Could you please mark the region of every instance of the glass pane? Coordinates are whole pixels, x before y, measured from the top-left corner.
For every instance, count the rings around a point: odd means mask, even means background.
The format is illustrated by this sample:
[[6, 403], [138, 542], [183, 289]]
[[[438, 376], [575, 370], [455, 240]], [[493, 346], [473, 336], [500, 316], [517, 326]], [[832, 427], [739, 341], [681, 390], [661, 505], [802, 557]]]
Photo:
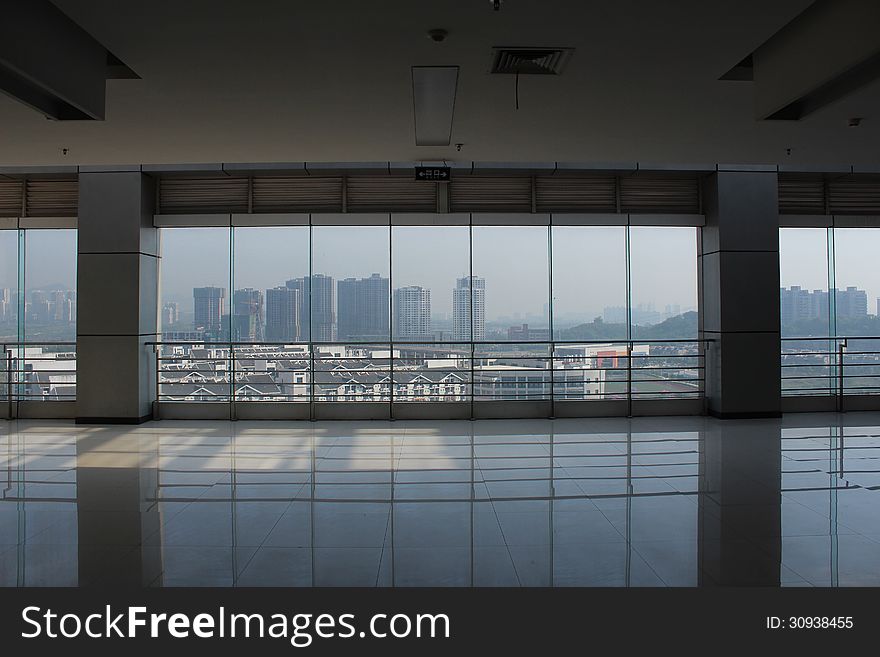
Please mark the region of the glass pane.
[[474, 396], [479, 400], [524, 399], [549, 399], [551, 386], [549, 342], [549, 275], [549, 231], [547, 227], [533, 226], [473, 227], [473, 288], [472, 292], [474, 340], [482, 343], [474, 347]]
[[390, 340], [390, 278], [389, 228], [380, 226], [325, 226], [313, 228], [313, 272], [311, 296], [311, 320], [312, 340], [320, 342], [336, 341], [352, 343]]
[[160, 230], [161, 248], [160, 275], [160, 329], [163, 341], [176, 343], [163, 346], [160, 353], [159, 401], [196, 401], [217, 402], [228, 401], [232, 392], [231, 364], [228, 346], [210, 344], [228, 340], [230, 336], [229, 286], [230, 282], [230, 228], [166, 228]]
[[[467, 278], [470, 266], [469, 229], [465, 227], [396, 226], [392, 228], [392, 279], [394, 287], [392, 298], [392, 327], [394, 338], [394, 401], [467, 401], [470, 397], [470, 344], [452, 343], [454, 330], [453, 319], [456, 294], [461, 299], [459, 280]], [[465, 325], [459, 328], [459, 334], [469, 328]]]
[[782, 338], [782, 388], [785, 395], [828, 393], [836, 387], [836, 369], [834, 365], [835, 341], [822, 339], [792, 339], [816, 337], [824, 338], [832, 335], [832, 321], [828, 291], [829, 270], [828, 253], [828, 230], [824, 228], [780, 228], [780, 314]]
[[77, 234], [75, 229], [25, 230], [24, 271], [24, 295], [25, 309], [23, 339], [30, 344], [19, 352], [18, 379], [21, 384], [18, 388], [19, 399], [53, 401], [74, 400], [76, 395], [76, 368], [75, 347], [72, 343], [76, 342], [76, 284]]
[[697, 229], [690, 227], [651, 227], [635, 226], [630, 228], [631, 325], [632, 339], [638, 341], [632, 346], [631, 391], [634, 398], [681, 397], [699, 396], [702, 386], [701, 356], [698, 342], [697, 287]]
[[[836, 334], [840, 336], [855, 336], [866, 338], [880, 335], [880, 275], [874, 263], [880, 244], [880, 230], [873, 228], [835, 228], [834, 233], [835, 267], [834, 278], [836, 290], [835, 297], [835, 312]], [[858, 339], [850, 338], [847, 343], [843, 374], [845, 392], [849, 394], [877, 394], [880, 390], [880, 340]]]
[[[0, 343], [6, 342], [11, 343], [19, 341], [18, 310], [19, 301], [18, 290], [18, 275], [19, 263], [18, 252], [19, 230], [0, 230]], [[0, 351], [0, 401], [5, 402], [16, 391], [10, 387], [15, 380], [14, 372], [17, 368], [14, 360], [17, 352], [13, 346], [1, 346]], [[0, 414], [5, 413], [4, 409]]]
[[[539, 226], [494, 226], [473, 228], [474, 320], [474, 340], [524, 342], [549, 340], [549, 271], [548, 228]], [[480, 317], [485, 312], [485, 329], [481, 332]]]
[[780, 228], [780, 295], [781, 329], [783, 337], [829, 336], [831, 329], [828, 290], [828, 230], [823, 228]]
[[835, 266], [834, 278], [836, 290], [835, 297], [836, 331], [837, 335], [850, 336], [880, 336], [880, 322], [877, 311], [880, 306], [880, 274], [874, 261], [880, 251], [880, 230], [872, 228], [835, 228], [834, 232]]
[[229, 304], [228, 289], [230, 281], [230, 230], [226, 228], [169, 228], [161, 229], [161, 328], [164, 340], [181, 341], [222, 341], [229, 339]]
[[[233, 292], [231, 313], [231, 332], [235, 355], [235, 394], [238, 401], [309, 401], [310, 356], [308, 345], [308, 322], [304, 320], [308, 309], [307, 284], [309, 272], [309, 226], [292, 226], [288, 227], [241, 227], [233, 229]], [[239, 343], [264, 343], [243, 345]]]
[[632, 334], [634, 338], [675, 339], [688, 339], [697, 337], [698, 330], [697, 313], [697, 249], [696, 245], [697, 229], [689, 227], [649, 227], [635, 226], [630, 228], [630, 238], [632, 317]]
[[24, 272], [26, 305], [24, 338], [26, 342], [67, 341], [73, 342], [76, 338], [76, 230], [68, 229], [26, 231]]
[[[19, 230], [0, 230], [0, 341], [13, 342], [18, 341], [18, 269], [19, 265], [18, 250]], [[5, 394], [5, 391], [0, 391], [0, 395]]]
[[389, 401], [391, 392], [390, 342], [390, 276], [389, 227], [375, 226], [323, 226], [312, 228], [311, 331], [315, 354], [314, 393], [318, 401]]
[[560, 341], [622, 339], [627, 339], [626, 227], [557, 226], [552, 228], [553, 250], [553, 325], [555, 338]]
[[453, 339], [453, 300], [458, 281], [468, 276], [470, 267], [469, 240], [468, 228], [461, 226], [436, 227], [408, 226], [397, 226], [392, 229], [392, 276], [394, 287], [393, 303], [394, 337], [403, 341], [449, 341]]

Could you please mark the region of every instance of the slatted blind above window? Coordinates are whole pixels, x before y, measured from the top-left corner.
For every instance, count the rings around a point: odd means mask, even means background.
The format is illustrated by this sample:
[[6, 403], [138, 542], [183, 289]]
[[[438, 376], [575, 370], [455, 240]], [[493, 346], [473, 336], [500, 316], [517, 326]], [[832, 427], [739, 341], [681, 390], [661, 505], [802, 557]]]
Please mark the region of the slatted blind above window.
[[451, 212], [532, 212], [532, 185], [531, 178], [527, 176], [512, 177], [491, 177], [464, 176], [452, 178], [449, 186]]
[[159, 180], [159, 211], [164, 214], [208, 213], [221, 212], [248, 212], [249, 182], [248, 177], [186, 178], [170, 177]]
[[880, 215], [880, 175], [868, 174], [805, 174], [785, 173], [778, 176], [779, 210], [781, 214]]
[[700, 179], [694, 175], [670, 175], [642, 172], [620, 178], [620, 208], [622, 212], [633, 213], [673, 213], [700, 214]]
[[76, 217], [78, 209], [78, 179], [31, 179], [26, 181], [26, 206], [24, 215], [30, 217]]
[[0, 180], [0, 216], [7, 217], [17, 217], [21, 215], [22, 203], [22, 182], [17, 180]]
[[573, 213], [610, 213], [614, 212], [700, 214], [700, 178], [692, 174], [673, 175], [642, 173], [621, 176], [610, 172], [572, 173], [532, 176], [526, 174], [502, 176], [454, 175], [449, 184], [418, 181], [408, 175], [357, 175], [322, 177], [301, 175], [196, 177], [166, 177], [159, 181], [159, 214], [351, 212], [437, 212], [439, 194], [448, 194], [450, 212]]
[[535, 183], [536, 211], [541, 212], [597, 212], [612, 213], [616, 211], [616, 181], [613, 175], [572, 176], [536, 176]]
[[825, 199], [825, 186], [823, 174], [780, 174], [778, 178], [778, 191], [779, 213], [784, 214], [826, 214]]
[[281, 176], [261, 176], [253, 178], [253, 212], [341, 212], [343, 204], [343, 177]]
[[416, 180], [411, 176], [349, 176], [347, 180], [347, 208], [349, 212], [395, 211], [400, 212], [435, 212], [437, 208], [437, 183]]
[[829, 180], [827, 186], [828, 204], [830, 214], [872, 215], [880, 214], [880, 176], [847, 176]]

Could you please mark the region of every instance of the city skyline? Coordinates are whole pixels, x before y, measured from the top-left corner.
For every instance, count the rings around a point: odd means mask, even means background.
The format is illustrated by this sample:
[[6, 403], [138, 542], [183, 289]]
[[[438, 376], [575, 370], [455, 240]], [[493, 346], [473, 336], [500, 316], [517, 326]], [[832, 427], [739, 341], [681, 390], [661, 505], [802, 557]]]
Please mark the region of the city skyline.
[[[217, 285], [233, 288], [271, 289], [282, 281], [321, 272], [337, 280], [366, 277], [375, 272], [390, 279], [393, 289], [416, 285], [434, 291], [432, 315], [452, 318], [453, 300], [435, 291], [454, 288], [456, 279], [471, 274], [484, 277], [493, 290], [486, 309], [487, 322], [505, 317], [515, 321], [532, 321], [544, 315], [544, 307], [549, 304], [550, 281], [548, 230], [542, 227], [473, 227], [473, 256], [468, 226], [419, 227], [397, 226], [390, 229], [372, 226], [324, 226], [312, 228], [311, 253], [308, 227], [234, 228], [234, 252], [230, 258], [230, 230], [225, 228], [162, 229], [162, 300], [186, 303], [193, 287]], [[604, 308], [626, 304], [626, 229], [622, 227], [553, 227], [553, 305], [556, 318], [574, 322], [590, 321], [603, 313]], [[696, 230], [691, 228], [633, 227], [630, 242], [632, 303], [655, 303], [658, 308], [678, 304], [683, 311], [696, 309]], [[498, 239], [503, 239], [504, 249], [497, 249]]]

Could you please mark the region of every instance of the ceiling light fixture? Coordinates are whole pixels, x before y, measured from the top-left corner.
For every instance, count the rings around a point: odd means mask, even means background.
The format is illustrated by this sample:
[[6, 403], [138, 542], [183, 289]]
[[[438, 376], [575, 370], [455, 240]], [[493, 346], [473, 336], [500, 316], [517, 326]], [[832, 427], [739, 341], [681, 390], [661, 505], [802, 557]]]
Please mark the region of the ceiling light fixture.
[[416, 146], [446, 146], [450, 145], [459, 66], [414, 66], [411, 67]]

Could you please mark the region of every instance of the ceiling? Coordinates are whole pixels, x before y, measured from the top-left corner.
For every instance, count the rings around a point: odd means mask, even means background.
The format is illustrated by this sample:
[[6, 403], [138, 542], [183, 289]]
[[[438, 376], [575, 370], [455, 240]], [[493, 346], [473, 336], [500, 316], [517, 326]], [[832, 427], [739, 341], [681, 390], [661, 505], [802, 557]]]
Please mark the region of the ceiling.
[[[810, 4], [810, 0], [668, 0], [506, 0], [498, 13], [487, 0], [294, 1], [290, 0], [54, 0], [56, 4], [139, 75], [141, 80], [109, 80], [106, 121], [54, 122], [5, 96], [0, 96], [0, 165], [330, 161], [451, 161], [708, 163], [875, 164], [880, 143], [880, 83], [872, 84], [799, 122], [757, 122], [751, 83], [717, 79]], [[415, 146], [410, 69], [414, 65], [460, 65], [452, 141], [463, 148]], [[570, 46], [577, 49], [561, 76], [521, 76], [518, 111], [514, 105], [514, 77], [489, 75], [493, 46]], [[425, 35], [431, 28], [446, 28], [449, 39], [437, 45]], [[864, 117], [861, 127], [848, 128], [849, 117]]]

